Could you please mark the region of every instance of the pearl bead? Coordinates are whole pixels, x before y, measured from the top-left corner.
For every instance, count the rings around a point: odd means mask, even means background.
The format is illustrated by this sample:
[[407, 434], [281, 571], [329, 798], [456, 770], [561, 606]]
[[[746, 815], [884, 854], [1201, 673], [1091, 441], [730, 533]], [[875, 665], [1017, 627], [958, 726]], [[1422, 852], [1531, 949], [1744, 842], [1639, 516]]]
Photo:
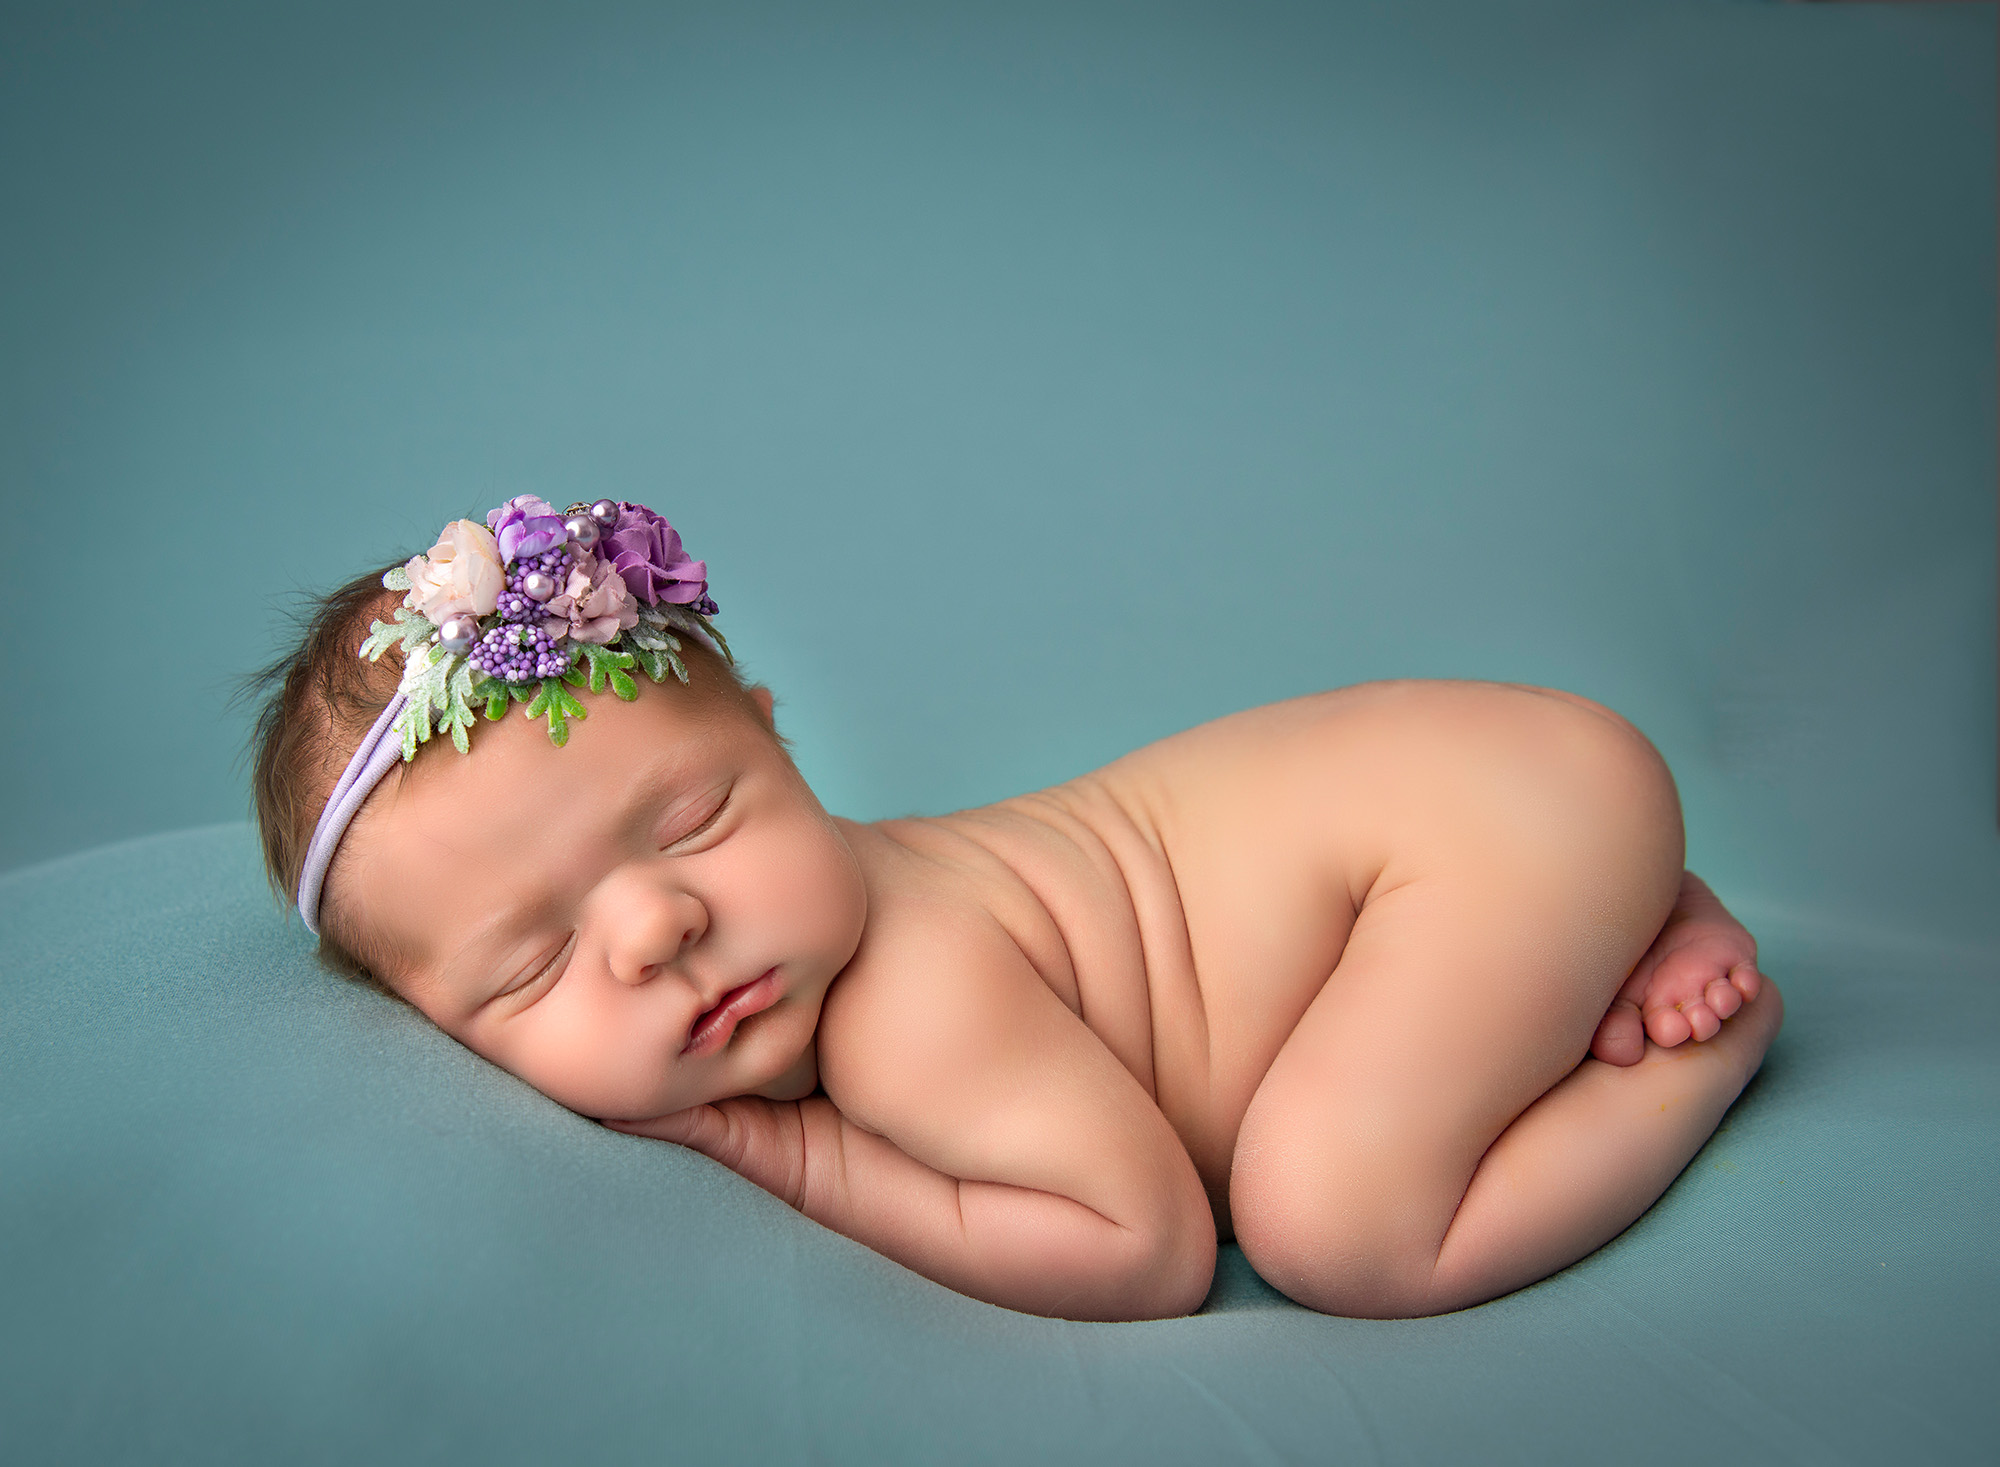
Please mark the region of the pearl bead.
[[603, 529], [608, 531], [615, 528], [620, 512], [618, 503], [607, 499], [600, 499], [591, 505], [588, 512], [590, 517]]
[[593, 549], [599, 541], [602, 532], [597, 522], [586, 513], [568, 517], [564, 522], [565, 529], [571, 542], [586, 550]]
[[476, 618], [461, 615], [447, 618], [439, 628], [440, 645], [448, 654], [461, 655], [469, 652], [479, 639], [479, 630]]
[[554, 578], [541, 572], [532, 572], [522, 579], [521, 586], [522, 592], [531, 599], [539, 603], [545, 603], [557, 594], [557, 586]]

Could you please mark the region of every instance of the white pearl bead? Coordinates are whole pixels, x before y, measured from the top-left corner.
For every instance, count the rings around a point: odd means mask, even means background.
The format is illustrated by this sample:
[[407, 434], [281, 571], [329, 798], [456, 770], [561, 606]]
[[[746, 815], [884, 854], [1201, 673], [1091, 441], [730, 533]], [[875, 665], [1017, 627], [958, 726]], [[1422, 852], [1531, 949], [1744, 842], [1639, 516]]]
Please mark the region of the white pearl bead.
[[557, 585], [553, 578], [541, 572], [532, 572], [522, 580], [522, 591], [531, 599], [539, 603], [547, 603], [557, 592]]

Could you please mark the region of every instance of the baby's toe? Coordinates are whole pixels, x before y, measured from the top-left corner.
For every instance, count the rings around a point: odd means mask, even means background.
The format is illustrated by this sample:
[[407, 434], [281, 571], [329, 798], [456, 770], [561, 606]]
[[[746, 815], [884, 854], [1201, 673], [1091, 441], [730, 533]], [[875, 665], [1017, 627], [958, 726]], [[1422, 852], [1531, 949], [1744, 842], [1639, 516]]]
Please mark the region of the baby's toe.
[[1688, 1040], [1694, 1032], [1692, 1024], [1680, 1009], [1670, 1007], [1653, 1009], [1645, 1015], [1644, 1024], [1645, 1031], [1654, 1043], [1664, 1048], [1672, 1048]]
[[1636, 1064], [1644, 1057], [1646, 1030], [1636, 1004], [1622, 998], [1615, 1001], [1599, 1025], [1591, 1043], [1590, 1052], [1601, 1061], [1622, 1067]]
[[1752, 962], [1744, 962], [1734, 966], [1729, 975], [1730, 985], [1735, 988], [1745, 1002], [1753, 1002], [1761, 990], [1763, 977]]
[[1720, 1020], [1728, 1020], [1741, 1006], [1744, 1000], [1736, 987], [1725, 979], [1717, 979], [1709, 985], [1703, 996], [1707, 1006]]
[[1698, 1001], [1686, 1004], [1681, 1011], [1689, 1026], [1693, 1037], [1698, 1042], [1705, 1042], [1721, 1030], [1722, 1021], [1706, 1003]]

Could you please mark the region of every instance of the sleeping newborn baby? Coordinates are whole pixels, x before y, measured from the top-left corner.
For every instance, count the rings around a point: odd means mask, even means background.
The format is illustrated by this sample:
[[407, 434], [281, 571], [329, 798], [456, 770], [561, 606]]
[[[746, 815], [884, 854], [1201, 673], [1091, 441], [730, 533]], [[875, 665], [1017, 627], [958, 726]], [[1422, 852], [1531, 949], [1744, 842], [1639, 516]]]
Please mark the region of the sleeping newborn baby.
[[1424, 1316], [1474, 1305], [1543, 1278], [1601, 1246], [1641, 1215], [1691, 1159], [1759, 1066], [1783, 1013], [1749, 936], [1683, 866], [1683, 829], [1672, 776], [1645, 737], [1610, 710], [1566, 693], [1512, 685], [1417, 681], [1360, 685], [1237, 714], [1156, 743], [1060, 786], [954, 815], [857, 823], [827, 814], [792, 764], [765, 688], [742, 684], [712, 623], [705, 569], [650, 510], [609, 500], [560, 512], [529, 497], [449, 528], [429, 553], [329, 597], [278, 682], [259, 728], [257, 803], [272, 876], [320, 934], [323, 957], [405, 999], [447, 1033], [569, 1108], [618, 1130], [696, 1148], [824, 1224], [955, 1290], [1015, 1309], [1075, 1319], [1144, 1319], [1192, 1312], [1209, 1291], [1218, 1239], [1233, 1239], [1269, 1283], [1314, 1310], [1370, 1317]]

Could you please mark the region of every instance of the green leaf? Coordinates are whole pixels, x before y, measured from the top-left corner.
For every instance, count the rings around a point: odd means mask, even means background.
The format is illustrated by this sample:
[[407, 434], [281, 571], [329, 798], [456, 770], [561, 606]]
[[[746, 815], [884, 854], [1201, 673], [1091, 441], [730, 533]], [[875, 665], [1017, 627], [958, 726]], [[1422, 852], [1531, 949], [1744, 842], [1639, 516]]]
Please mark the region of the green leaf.
[[372, 661], [377, 660], [384, 650], [395, 641], [392, 628], [378, 619], [371, 621], [369, 634], [359, 648], [359, 655]]
[[637, 698], [638, 690], [632, 678], [625, 671], [613, 669], [608, 676], [612, 690], [621, 700], [630, 702]]
[[638, 663], [654, 683], [665, 683], [670, 676], [685, 684], [688, 680], [685, 668], [678, 655], [678, 642], [673, 649], [643, 649], [638, 655]]
[[498, 685], [487, 694], [485, 708], [485, 717], [490, 721], [498, 721], [503, 717], [506, 709], [509, 705], [509, 691], [505, 685]]
[[545, 717], [548, 724], [551, 742], [558, 747], [565, 745], [569, 737], [568, 718], [586, 718], [585, 708], [568, 690], [562, 678], [545, 678], [540, 681], [539, 690], [528, 705], [527, 714], [530, 718]]
[[444, 696], [440, 726], [449, 731], [454, 746], [462, 753], [469, 752], [469, 735], [475, 716], [472, 706], [476, 677], [484, 678], [462, 654], [447, 657], [441, 667], [441, 686]]
[[412, 587], [406, 568], [401, 565], [390, 569], [382, 576], [382, 585], [388, 590], [408, 592]]
[[399, 628], [403, 650], [406, 657], [412, 655], [417, 648], [430, 642], [436, 631], [434, 624], [420, 614], [400, 607], [395, 613]]
[[694, 618], [700, 625], [705, 634], [710, 637], [721, 651], [729, 665], [734, 666], [736, 661], [725, 637], [718, 631], [707, 617], [695, 612]]
[[[580, 643], [578, 649], [584, 662], [588, 663], [588, 688], [594, 693], [603, 691], [608, 677], [636, 665], [632, 654], [595, 643]], [[575, 678], [570, 678], [571, 685], [577, 685]]]
[[413, 759], [420, 739], [428, 737], [428, 711], [412, 701], [392, 723], [392, 730], [399, 734], [402, 747], [402, 756], [405, 762]]

